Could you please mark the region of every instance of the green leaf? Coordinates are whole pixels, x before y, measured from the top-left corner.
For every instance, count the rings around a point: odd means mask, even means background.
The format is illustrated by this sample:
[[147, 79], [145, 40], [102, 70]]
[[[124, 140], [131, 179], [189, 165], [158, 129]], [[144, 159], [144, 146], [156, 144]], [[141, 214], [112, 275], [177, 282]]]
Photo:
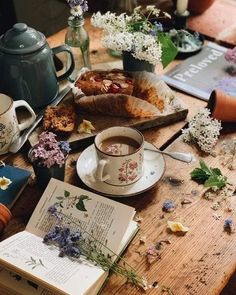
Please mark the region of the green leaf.
[[214, 187], [221, 188], [225, 186], [227, 181], [227, 177], [223, 176], [219, 168], [209, 168], [206, 164], [203, 159], [200, 159], [200, 168], [196, 168], [190, 173], [191, 177], [191, 179], [197, 182], [197, 183], [204, 184], [205, 187]]
[[90, 199], [89, 197], [85, 195], [81, 195], [78, 202], [77, 201], [76, 207], [78, 210], [83, 211], [87, 211], [87, 209], [85, 207], [84, 201], [86, 200], [90, 200]]
[[211, 174], [212, 176], [212, 171], [211, 170], [206, 164], [203, 159], [200, 159], [200, 166], [203, 171], [205, 171], [206, 174], [210, 176]]
[[221, 177], [213, 175], [208, 178], [204, 184], [205, 187], [214, 187], [221, 188], [225, 186], [226, 184], [227, 178], [225, 177]]
[[89, 197], [85, 195], [81, 195], [80, 198], [80, 200], [90, 200], [90, 198]]
[[163, 67], [164, 68], [175, 58], [178, 52], [177, 48], [176, 47], [172, 41], [170, 37], [163, 32], [159, 32], [158, 35], [158, 40], [161, 44], [162, 48], [162, 54], [161, 58]]
[[64, 191], [64, 197], [66, 197], [66, 198], [70, 196], [70, 192], [65, 190]]
[[76, 205], [76, 208], [81, 211], [87, 211], [87, 209], [85, 207], [83, 200], [79, 200]]
[[191, 179], [197, 182], [198, 183], [202, 184], [208, 179], [208, 175], [205, 171], [200, 168], [196, 168], [189, 174], [191, 175]]
[[221, 176], [222, 174], [219, 168], [212, 168], [212, 171], [214, 175]]

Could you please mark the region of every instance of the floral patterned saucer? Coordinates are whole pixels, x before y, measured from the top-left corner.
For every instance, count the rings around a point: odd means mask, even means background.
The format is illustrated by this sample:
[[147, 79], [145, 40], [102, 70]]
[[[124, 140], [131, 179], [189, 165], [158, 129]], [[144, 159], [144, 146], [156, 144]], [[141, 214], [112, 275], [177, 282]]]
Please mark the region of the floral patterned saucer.
[[[96, 154], [94, 145], [91, 145], [83, 151], [77, 161], [76, 167], [77, 173], [82, 182], [88, 187], [92, 190], [103, 195], [109, 196], [120, 197], [127, 197], [136, 195], [144, 192], [153, 187], [162, 177], [164, 173], [165, 169], [165, 163], [163, 155], [150, 151], [144, 150], [144, 172], [142, 177], [136, 182], [132, 184], [124, 186], [116, 186], [108, 184], [104, 182], [97, 181], [94, 176], [94, 172], [96, 168]], [[153, 148], [152, 144], [145, 142], [145, 147], [149, 148]]]

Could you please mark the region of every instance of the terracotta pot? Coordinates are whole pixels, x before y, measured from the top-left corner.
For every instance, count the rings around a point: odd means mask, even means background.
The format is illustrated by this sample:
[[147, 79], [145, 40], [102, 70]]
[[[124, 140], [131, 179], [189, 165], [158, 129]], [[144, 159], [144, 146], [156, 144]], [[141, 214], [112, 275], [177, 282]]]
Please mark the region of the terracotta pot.
[[206, 10], [212, 5], [215, 0], [189, 0], [188, 6], [188, 10], [189, 10], [191, 14], [200, 14], [204, 12]]
[[12, 216], [12, 215], [10, 211], [6, 206], [1, 203], [0, 204], [0, 233], [3, 230], [10, 220]]
[[236, 122], [236, 97], [234, 97], [220, 90], [215, 90], [211, 93], [207, 107], [210, 109], [212, 117], [216, 119], [220, 120], [224, 122]]

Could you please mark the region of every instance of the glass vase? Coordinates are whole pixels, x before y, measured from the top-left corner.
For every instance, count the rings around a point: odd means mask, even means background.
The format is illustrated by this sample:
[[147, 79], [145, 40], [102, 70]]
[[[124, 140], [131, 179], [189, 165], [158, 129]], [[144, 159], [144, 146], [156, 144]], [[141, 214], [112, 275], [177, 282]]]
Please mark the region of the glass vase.
[[84, 20], [83, 16], [70, 16], [68, 19], [68, 26], [69, 24], [65, 37], [65, 44], [67, 44], [70, 48], [73, 54], [75, 62], [75, 68], [71, 75], [67, 78], [70, 82], [74, 82], [76, 79], [80, 70], [84, 67], [91, 69], [90, 57], [89, 48], [89, 36], [85, 28], [84, 27]]

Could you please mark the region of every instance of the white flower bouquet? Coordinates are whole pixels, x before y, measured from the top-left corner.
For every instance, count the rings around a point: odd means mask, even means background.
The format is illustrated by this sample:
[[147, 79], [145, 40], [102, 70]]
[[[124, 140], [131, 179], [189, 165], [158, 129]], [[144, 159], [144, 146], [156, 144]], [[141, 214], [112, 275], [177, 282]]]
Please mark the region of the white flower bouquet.
[[[99, 12], [92, 15], [91, 21], [94, 26], [103, 29], [104, 35], [102, 39], [102, 42], [105, 47], [113, 50], [122, 52], [126, 51], [131, 53], [135, 59], [144, 60], [154, 65], [161, 63], [165, 67], [174, 59], [177, 53], [177, 50], [167, 33], [163, 32], [162, 24], [158, 23], [157, 20], [161, 13], [163, 13], [165, 17], [170, 17], [168, 13], [162, 12], [153, 5], [149, 5], [144, 8], [140, 6], [136, 7], [131, 15], [124, 13], [117, 15], [109, 11], [103, 15]], [[151, 20], [155, 18], [155, 22]]]

